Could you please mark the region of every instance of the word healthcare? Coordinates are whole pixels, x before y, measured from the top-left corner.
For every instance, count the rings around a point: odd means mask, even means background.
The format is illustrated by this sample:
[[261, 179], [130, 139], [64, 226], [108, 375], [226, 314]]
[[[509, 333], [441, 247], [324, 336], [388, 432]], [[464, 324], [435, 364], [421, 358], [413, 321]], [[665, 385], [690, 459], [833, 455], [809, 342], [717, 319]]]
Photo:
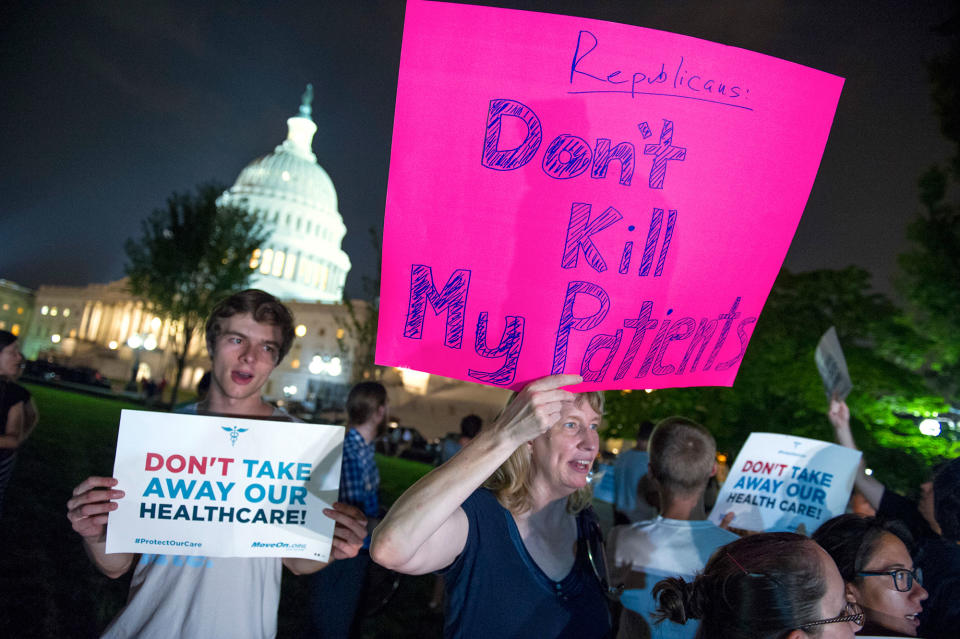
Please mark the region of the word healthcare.
[[[308, 489], [302, 484], [310, 479], [311, 464], [251, 459], [236, 460], [232, 458], [187, 456], [176, 454], [166, 456], [153, 452], [146, 452], [144, 471], [176, 475], [185, 474], [227, 478], [233, 469], [239, 479], [252, 480], [239, 489], [242, 506], [226, 506], [227, 501], [237, 502], [232, 494], [238, 482], [203, 479], [188, 479], [153, 476], [141, 496], [145, 499], [164, 499], [176, 501], [140, 503], [139, 518], [146, 519], [302, 525], [306, 523], [305, 501]], [[285, 508], [258, 507], [263, 502]]]
[[[654, 301], [637, 297], [615, 299], [624, 318], [613, 332], [592, 335], [581, 352], [575, 354], [579, 359], [579, 373], [586, 382], [620, 381], [626, 377], [665, 376], [713, 370], [723, 371], [737, 365], [744, 355], [750, 337], [748, 329], [758, 318], [740, 313], [741, 297], [733, 298], [709, 317], [681, 316], [671, 308], [654, 310]], [[509, 386], [515, 379], [528, 322], [522, 314], [508, 314], [503, 317], [503, 330], [494, 347], [488, 335], [489, 311], [467, 312], [472, 268], [454, 268], [439, 289], [431, 264], [411, 264], [407, 310], [403, 327], [403, 338], [422, 340], [428, 305], [436, 315], [445, 314], [443, 346], [461, 350], [468, 319], [475, 317], [474, 353], [485, 359], [502, 360], [494, 371], [467, 369], [468, 376], [482, 383]], [[640, 278], [661, 277], [667, 264], [673, 239], [681, 216], [678, 210], [652, 207], [645, 241], [634, 252], [634, 241], [626, 240], [616, 255], [605, 256], [593, 239], [625, 227], [629, 234], [638, 228], [626, 222], [624, 214], [610, 205], [597, 215], [591, 202], [571, 202], [564, 243], [553, 250], [561, 273], [580, 267], [581, 272], [604, 274], [614, 267], [619, 276]], [[589, 180], [613, 179], [625, 188], [632, 184], [638, 154], [632, 142], [600, 138], [592, 148], [584, 139], [569, 133], [556, 136], [546, 147], [539, 167], [546, 176], [561, 181], [589, 173]], [[537, 113], [517, 100], [497, 99], [490, 101], [483, 144], [482, 167], [495, 171], [513, 171], [528, 165], [541, 147], [542, 127]], [[533, 335], [552, 334], [553, 347], [549, 375], [567, 371], [572, 332], [591, 332], [607, 319], [615, 300], [601, 284], [585, 279], [567, 280], [562, 300], [558, 300], [556, 330], [535, 326]], [[645, 186], [655, 192], [663, 190], [670, 164], [687, 160], [687, 148], [674, 145], [675, 122], [664, 118], [658, 143], [642, 145], [642, 155], [650, 156], [650, 167]], [[524, 139], [512, 148], [501, 148], [501, 123], [506, 116], [519, 120], [526, 131]], [[616, 160], [621, 170], [608, 178], [608, 166]], [[644, 138], [653, 137], [645, 122], [639, 133]]]

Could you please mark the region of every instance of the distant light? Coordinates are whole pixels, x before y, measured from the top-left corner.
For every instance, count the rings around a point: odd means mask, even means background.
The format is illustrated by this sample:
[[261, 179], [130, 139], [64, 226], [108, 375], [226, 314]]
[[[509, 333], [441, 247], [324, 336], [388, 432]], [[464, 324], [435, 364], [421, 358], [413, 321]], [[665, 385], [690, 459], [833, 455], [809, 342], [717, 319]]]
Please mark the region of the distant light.
[[290, 365], [291, 369], [299, 369], [300, 365], [300, 360], [295, 358], [295, 359], [291, 360]]
[[337, 377], [341, 375], [342, 371], [342, 365], [339, 357], [327, 358], [320, 355], [314, 355], [309, 364], [308, 369], [311, 374], [317, 375], [322, 373], [332, 377]]
[[654, 389], [644, 389], [646, 394], [652, 393]]
[[615, 455], [619, 454], [620, 451], [619, 448], [612, 448], [610, 452], [614, 454]]
[[727, 461], [727, 457], [725, 454], [719, 453], [716, 456], [717, 461], [720, 463], [726, 463]]
[[112, 350], [116, 350], [119, 346], [117, 341], [115, 340], [111, 340], [108, 345], [109, 349]]
[[133, 349], [139, 349], [143, 344], [143, 340], [139, 335], [135, 334], [129, 337], [127, 341], [127, 346]]
[[925, 435], [935, 437], [941, 435], [941, 425], [939, 421], [931, 418], [928, 418], [921, 421], [918, 427], [920, 432]]
[[281, 175], [283, 181], [290, 181], [291, 177], [289, 171], [283, 171]]
[[156, 337], [152, 335], [148, 335], [143, 341], [143, 348], [149, 351], [151, 351], [158, 347], [158, 343]]
[[399, 424], [396, 420], [391, 420], [388, 425], [390, 429], [394, 429], [398, 428]]
[[299, 324], [295, 329], [295, 333], [297, 337], [302, 337], [306, 334], [307, 330], [306, 326], [303, 324]]
[[69, 317], [70, 315], [70, 310], [71, 309], [67, 308], [63, 310], [63, 316], [65, 317]]
[[864, 473], [864, 474], [868, 476], [872, 476], [873, 472], [874, 471], [870, 468], [865, 468]]
[[151, 328], [155, 330], [159, 330], [162, 325], [162, 320], [158, 317], [153, 317], [150, 323], [151, 327]]
[[52, 342], [56, 344], [61, 342], [61, 335], [59, 334], [53, 334], [50, 338]]
[[44, 315], [48, 315], [49, 313], [49, 307], [45, 305], [41, 307], [41, 314]]
[[52, 316], [56, 316], [58, 313], [57, 307], [52, 307], [50, 310], [50, 315]]
[[290, 397], [296, 394], [298, 390], [297, 386], [293, 385], [283, 386], [283, 391], [286, 397]]

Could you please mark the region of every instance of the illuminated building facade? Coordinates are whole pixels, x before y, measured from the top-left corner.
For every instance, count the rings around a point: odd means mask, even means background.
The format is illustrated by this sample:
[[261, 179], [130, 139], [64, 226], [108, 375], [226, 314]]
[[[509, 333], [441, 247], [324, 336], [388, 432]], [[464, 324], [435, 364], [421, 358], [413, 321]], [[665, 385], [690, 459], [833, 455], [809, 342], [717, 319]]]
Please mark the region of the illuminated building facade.
[[312, 86], [308, 84], [298, 114], [287, 120], [288, 132], [286, 140], [271, 153], [253, 161], [242, 170], [233, 186], [221, 196], [220, 203], [236, 205], [258, 212], [272, 233], [266, 245], [254, 252], [250, 264], [256, 273], [252, 284], [285, 300], [337, 303], [342, 300], [344, 282], [352, 264], [341, 246], [346, 229], [338, 209], [337, 194], [330, 177], [318, 163], [312, 148], [312, 139], [318, 128], [311, 118]]
[[0, 329], [9, 331], [15, 335], [22, 337], [29, 325], [33, 310], [34, 302], [34, 294], [32, 290], [5, 279], [0, 279]]

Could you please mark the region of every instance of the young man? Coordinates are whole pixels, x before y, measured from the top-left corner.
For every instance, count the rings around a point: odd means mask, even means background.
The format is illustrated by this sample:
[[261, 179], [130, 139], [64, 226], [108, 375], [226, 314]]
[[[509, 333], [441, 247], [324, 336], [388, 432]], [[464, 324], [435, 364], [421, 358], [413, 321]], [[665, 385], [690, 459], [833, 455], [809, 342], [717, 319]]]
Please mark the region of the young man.
[[[339, 497], [340, 501], [360, 508], [366, 516], [371, 531], [379, 515], [379, 474], [374, 455], [374, 440], [385, 432], [388, 414], [388, 401], [386, 389], [378, 382], [361, 382], [354, 386], [348, 395], [346, 405], [348, 430], [345, 435]], [[363, 548], [355, 558], [337, 563], [330, 570], [310, 576], [310, 609], [313, 634], [323, 638], [345, 638], [351, 636], [360, 595], [370, 561], [369, 536], [364, 540]]]
[[[124, 574], [135, 564], [128, 603], [105, 631], [104, 637], [224, 637], [257, 639], [275, 637], [282, 565], [295, 574], [313, 573], [327, 564], [299, 558], [235, 558], [151, 555], [136, 556], [130, 553], [105, 554], [107, 514], [117, 508], [116, 500], [125, 496], [113, 477], [89, 477], [75, 488], [67, 505], [68, 517], [96, 568], [113, 579]], [[287, 414], [264, 401], [259, 393], [274, 369], [289, 350], [294, 336], [292, 315], [284, 305], [265, 292], [252, 289], [233, 295], [217, 304], [206, 323], [206, 341], [211, 360], [211, 385], [206, 399], [181, 410], [185, 413], [233, 415], [246, 417], [291, 419]], [[356, 507], [338, 503], [323, 512], [336, 521], [331, 558], [340, 560], [355, 556], [366, 533], [366, 520]]]
[[658, 482], [662, 514], [654, 520], [613, 528], [608, 541], [609, 557], [612, 563], [611, 574], [625, 589], [620, 600], [625, 609], [621, 619], [621, 628], [646, 625], [652, 638], [692, 638], [697, 630], [697, 623], [679, 624], [667, 621], [655, 625], [653, 614], [657, 607], [652, 595], [653, 586], [663, 578], [679, 576], [691, 581], [697, 571], [701, 571], [716, 548], [737, 539], [737, 535], [706, 521], [704, 494], [708, 481], [716, 472], [716, 446], [714, 438], [703, 426], [681, 417], [672, 417], [661, 421], [653, 430], [649, 444], [649, 474]]

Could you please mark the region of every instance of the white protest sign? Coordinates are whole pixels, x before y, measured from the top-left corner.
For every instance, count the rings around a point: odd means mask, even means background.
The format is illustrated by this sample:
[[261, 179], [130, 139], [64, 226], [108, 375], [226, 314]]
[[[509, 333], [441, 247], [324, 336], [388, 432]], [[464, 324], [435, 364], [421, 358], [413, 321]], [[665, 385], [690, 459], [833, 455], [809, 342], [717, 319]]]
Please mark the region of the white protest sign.
[[849, 375], [843, 352], [834, 327], [831, 326], [821, 338], [815, 352], [815, 362], [822, 380], [828, 399], [835, 395], [842, 400], [846, 398], [852, 388], [852, 382]]
[[757, 531], [796, 531], [801, 523], [809, 535], [823, 522], [845, 512], [861, 456], [861, 452], [822, 441], [789, 435], [766, 433], [752, 433], [739, 453], [720, 491], [709, 519], [718, 525], [725, 513], [734, 512], [735, 516], [731, 525], [736, 528]]
[[126, 493], [108, 519], [106, 552], [121, 552], [232, 557], [296, 557], [327, 561], [335, 523], [321, 512], [338, 498], [344, 431], [343, 427], [219, 416], [203, 416], [123, 410], [121, 418], [114, 469], [117, 487]]

